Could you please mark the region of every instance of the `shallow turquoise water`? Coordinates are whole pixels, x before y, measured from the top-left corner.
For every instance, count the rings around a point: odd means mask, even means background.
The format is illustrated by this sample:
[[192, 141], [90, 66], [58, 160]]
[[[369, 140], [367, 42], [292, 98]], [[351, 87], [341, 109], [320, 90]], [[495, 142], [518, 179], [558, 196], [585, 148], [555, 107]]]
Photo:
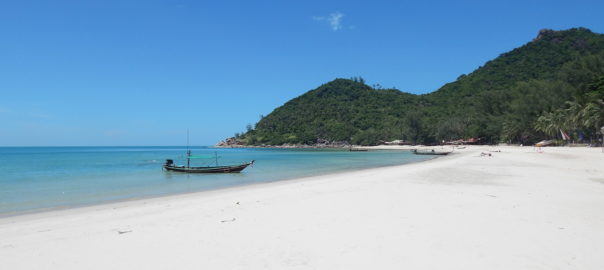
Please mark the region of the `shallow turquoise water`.
[[[429, 159], [431, 156], [416, 156], [407, 151], [384, 151], [352, 152], [340, 150], [298, 149], [217, 149], [205, 147], [192, 147], [194, 155], [218, 155], [220, 164], [224, 165], [257, 160], [253, 167], [249, 167], [239, 174], [186, 174], [163, 171], [161, 167], [166, 158], [173, 158], [177, 164], [183, 164], [185, 148], [175, 147], [0, 147], [0, 215], [9, 215], [55, 208], [80, 206], [129, 199], [216, 189], [234, 186], [274, 181], [360, 169], [402, 164]], [[196, 160], [194, 165], [214, 165], [214, 159]]]

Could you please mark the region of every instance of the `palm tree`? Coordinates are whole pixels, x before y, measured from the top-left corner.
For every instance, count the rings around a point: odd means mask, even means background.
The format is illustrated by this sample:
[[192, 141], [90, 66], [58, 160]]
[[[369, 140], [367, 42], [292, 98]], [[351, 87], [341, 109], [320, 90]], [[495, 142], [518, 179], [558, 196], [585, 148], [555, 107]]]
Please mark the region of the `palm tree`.
[[597, 132], [604, 123], [604, 100], [600, 99], [597, 99], [588, 103], [580, 112], [581, 124], [587, 128], [595, 128]]
[[562, 127], [561, 128], [568, 130], [575, 130], [580, 126], [582, 125], [581, 116], [581, 112], [584, 108], [583, 104], [577, 101], [566, 101], [565, 103], [568, 107], [564, 110], [565, 116], [564, 123]]
[[537, 119], [535, 125], [535, 130], [542, 132], [549, 136], [554, 136], [557, 132], [554, 127], [555, 125], [553, 120], [555, 116], [554, 117], [555, 112], [546, 112]]
[[540, 131], [548, 135], [553, 137], [561, 130], [568, 128], [571, 122], [568, 112], [570, 111], [567, 109], [559, 109], [552, 112], [547, 112], [538, 118], [535, 124], [535, 130]]

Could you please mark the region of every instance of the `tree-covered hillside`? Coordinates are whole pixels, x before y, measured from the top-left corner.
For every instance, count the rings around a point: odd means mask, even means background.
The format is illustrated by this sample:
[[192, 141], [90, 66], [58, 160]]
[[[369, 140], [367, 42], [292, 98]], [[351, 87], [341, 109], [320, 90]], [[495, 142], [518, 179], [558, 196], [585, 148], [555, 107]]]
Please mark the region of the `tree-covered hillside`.
[[[286, 143], [297, 144], [311, 144], [321, 141], [341, 141], [355, 144], [370, 145], [383, 141], [400, 139], [416, 143], [434, 143], [443, 140], [474, 137], [479, 138], [485, 143], [509, 142], [528, 143], [555, 136], [551, 131], [545, 132], [536, 121], [540, 117], [562, 108], [569, 102], [578, 102], [596, 94], [598, 88], [593, 86], [604, 74], [604, 35], [592, 33], [589, 29], [579, 28], [562, 31], [542, 30], [536, 38], [523, 46], [501, 55], [468, 75], [462, 75], [454, 82], [445, 85], [435, 92], [424, 95], [413, 95], [394, 89], [375, 89], [364, 84], [362, 78], [334, 80], [291, 100], [260, 120], [255, 127], [237, 138], [241, 142], [252, 145], [264, 144], [277, 145]], [[592, 128], [588, 131], [580, 124], [561, 126], [571, 133], [592, 137], [596, 135]], [[600, 104], [592, 99], [590, 104]]]
[[375, 143], [375, 139], [368, 141], [362, 137], [374, 137], [378, 139], [386, 139], [401, 136], [401, 121], [407, 114], [409, 109], [415, 106], [416, 96], [395, 90], [376, 90], [358, 81], [342, 79], [337, 79], [290, 101], [259, 121], [255, 130], [248, 132], [246, 136], [251, 144], [265, 143], [272, 144], [295, 143], [314, 143], [318, 140], [341, 141], [349, 141], [351, 136], [356, 143], [370, 144]]

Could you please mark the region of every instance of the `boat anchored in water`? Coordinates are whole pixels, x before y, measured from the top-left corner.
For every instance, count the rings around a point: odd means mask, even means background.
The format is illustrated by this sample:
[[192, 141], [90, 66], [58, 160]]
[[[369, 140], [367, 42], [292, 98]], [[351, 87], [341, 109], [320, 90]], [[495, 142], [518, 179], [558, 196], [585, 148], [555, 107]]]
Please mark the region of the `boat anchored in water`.
[[[239, 173], [250, 165], [254, 164], [255, 160], [245, 163], [233, 165], [226, 165], [218, 166], [218, 156], [216, 152], [214, 156], [204, 155], [192, 155], [192, 151], [189, 148], [189, 131], [187, 128], [187, 149], [186, 156], [187, 162], [186, 166], [184, 165], [178, 165], [174, 164], [174, 160], [170, 159], [166, 160], [162, 167], [164, 170], [177, 172], [190, 173]], [[215, 161], [215, 166], [190, 166], [191, 162], [191, 159], [212, 159], [212, 157]]]
[[422, 150], [416, 149], [412, 149], [411, 152], [417, 155], [447, 155], [451, 153], [453, 151], [436, 151], [433, 149], [428, 149]]
[[207, 159], [213, 157], [207, 156], [198, 156], [192, 155], [190, 149], [187, 152], [187, 165], [176, 165], [172, 159], [167, 159], [163, 165], [163, 169], [170, 171], [188, 173], [238, 173], [250, 165], [254, 164], [255, 160], [246, 163], [234, 165], [228, 165], [218, 166], [218, 157], [216, 152], [214, 158], [216, 162], [216, 166], [190, 166], [191, 159]]

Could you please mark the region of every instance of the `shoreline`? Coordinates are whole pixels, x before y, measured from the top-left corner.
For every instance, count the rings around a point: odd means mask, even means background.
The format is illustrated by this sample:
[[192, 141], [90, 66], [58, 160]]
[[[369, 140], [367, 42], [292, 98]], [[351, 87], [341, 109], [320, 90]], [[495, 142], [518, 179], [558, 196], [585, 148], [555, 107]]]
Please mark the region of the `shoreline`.
[[[274, 149], [341, 149], [345, 150], [350, 149], [360, 149], [380, 147], [402, 147], [398, 150], [432, 147], [444, 147], [448, 146], [450, 147], [455, 145], [411, 145], [406, 144], [404, 145], [382, 145], [370, 146], [356, 145], [334, 144], [336, 145], [328, 144], [317, 144], [313, 145], [299, 144], [286, 144], [282, 145], [214, 145], [209, 147], [212, 148], [227, 149], [231, 148], [238, 149], [242, 148], [261, 149], [265, 148], [269, 149], [273, 148]], [[483, 145], [476, 145], [479, 146], [485, 146]]]
[[[114, 200], [103, 201], [92, 203], [68, 206], [64, 206], [44, 208], [25, 211], [0, 213], [0, 221], [3, 219], [31, 215], [36, 215], [51, 212], [55, 212], [75, 210], [83, 208], [88, 208], [101, 207], [104, 205], [109, 205], [139, 201], [151, 200], [174, 196], [177, 197], [200, 193], [201, 194], [215, 191], [230, 190], [235, 190], [240, 188], [244, 188], [257, 185], [263, 185], [281, 182], [294, 181], [303, 181], [314, 178], [321, 177], [336, 176], [340, 174], [353, 173], [361, 171], [371, 170], [390, 167], [404, 166], [416, 163], [428, 162], [443, 156], [435, 156], [437, 157], [425, 160], [414, 161], [409, 163], [390, 165], [385, 165], [369, 168], [355, 169], [348, 171], [342, 171], [330, 172], [311, 176], [286, 178], [265, 182], [256, 182], [233, 186], [221, 187], [204, 190], [188, 191], [177, 193], [173, 193], [158, 195], [153, 195]], [[373, 149], [376, 150], [384, 150], [403, 151], [409, 149]], [[318, 149], [327, 149], [325, 148], [315, 148]]]
[[[604, 248], [604, 171], [601, 167], [604, 157], [600, 148], [544, 148], [541, 154], [531, 147], [476, 146], [463, 149], [451, 155], [422, 162], [217, 190], [0, 219], [0, 263], [10, 269], [39, 269], [51, 266], [63, 269], [128, 269], [133, 267], [149, 269], [177, 268], [182, 269], [217, 268], [222, 269], [356, 269], [379, 268], [444, 269], [448, 268], [475, 269], [601, 269], [604, 265], [600, 250]], [[491, 150], [492, 156], [480, 155]]]

